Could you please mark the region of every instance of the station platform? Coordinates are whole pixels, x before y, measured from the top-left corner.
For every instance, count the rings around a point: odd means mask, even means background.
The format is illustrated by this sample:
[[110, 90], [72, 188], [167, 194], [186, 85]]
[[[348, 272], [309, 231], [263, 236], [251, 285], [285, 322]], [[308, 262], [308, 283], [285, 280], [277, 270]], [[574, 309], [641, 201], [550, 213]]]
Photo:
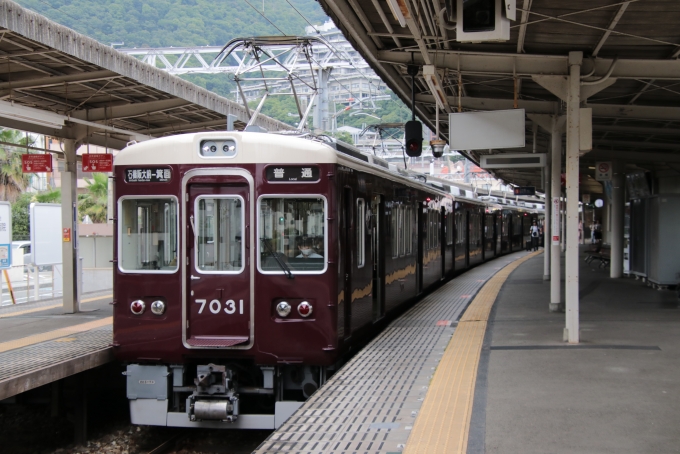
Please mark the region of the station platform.
[[112, 308], [110, 304], [112, 297], [110, 290], [86, 294], [81, 301], [81, 312], [76, 314], [64, 314], [62, 310], [62, 302], [61, 298], [0, 307], [0, 401], [29, 390], [104, 364], [113, 360], [112, 343]]
[[676, 292], [654, 290], [636, 279], [609, 279], [609, 269], [585, 262], [586, 248], [581, 253], [580, 282], [581, 344], [570, 345], [563, 342], [564, 313], [549, 313], [550, 283], [543, 280], [543, 252], [518, 252], [474, 268], [432, 293], [396, 321], [353, 358], [255, 451], [260, 454], [279, 452], [314, 453], [564, 453], [614, 453], [677, 452], [680, 440], [677, 424], [680, 402], [680, 314]]

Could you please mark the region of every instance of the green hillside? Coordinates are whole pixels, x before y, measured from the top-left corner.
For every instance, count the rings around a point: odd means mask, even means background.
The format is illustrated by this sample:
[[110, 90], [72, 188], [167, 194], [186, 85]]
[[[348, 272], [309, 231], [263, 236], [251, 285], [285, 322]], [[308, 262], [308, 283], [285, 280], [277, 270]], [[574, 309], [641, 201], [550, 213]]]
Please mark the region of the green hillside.
[[[237, 37], [291, 35], [305, 35], [305, 26], [322, 24], [329, 19], [315, 0], [14, 0], [21, 5], [105, 44], [124, 43], [121, 47], [183, 47], [203, 45], [220, 46]], [[194, 74], [181, 77], [218, 94], [240, 102], [231, 91], [236, 88], [232, 74]], [[293, 99], [273, 98], [264, 105], [262, 113], [292, 125], [297, 119], [287, 114], [296, 110]], [[379, 101], [375, 114], [382, 117], [382, 122], [395, 122], [406, 121], [409, 117], [409, 110], [394, 96], [391, 101]], [[380, 122], [366, 117], [351, 117], [344, 115], [338, 119], [338, 126], [345, 125], [361, 127], [366, 123]], [[336, 110], [341, 111], [345, 105], [337, 105]]]
[[[19, 4], [105, 44], [124, 41], [124, 47], [150, 47], [216, 45], [223, 45], [233, 38], [240, 37], [272, 35], [303, 35], [307, 20], [313, 24], [322, 24], [327, 18], [316, 0], [17, 0]], [[258, 11], [269, 19], [265, 19]]]

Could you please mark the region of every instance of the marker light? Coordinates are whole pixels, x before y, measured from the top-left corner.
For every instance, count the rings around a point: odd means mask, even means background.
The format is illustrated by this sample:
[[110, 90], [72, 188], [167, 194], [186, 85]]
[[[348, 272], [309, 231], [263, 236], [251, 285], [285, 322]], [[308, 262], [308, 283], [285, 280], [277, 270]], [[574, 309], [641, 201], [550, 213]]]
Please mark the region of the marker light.
[[145, 309], [145, 305], [144, 301], [140, 300], [136, 300], [131, 303], [130, 308], [131, 312], [135, 315], [139, 315], [143, 313]]
[[290, 313], [291, 312], [291, 308], [290, 304], [284, 301], [282, 301], [277, 304], [276, 309], [277, 312], [279, 316], [283, 317], [287, 317]]
[[313, 308], [308, 302], [304, 301], [298, 305], [298, 313], [303, 317], [307, 317], [312, 314]]
[[151, 304], [150, 308], [152, 313], [156, 315], [161, 315], [164, 313], [166, 306], [164, 302], [160, 300], [156, 300]]

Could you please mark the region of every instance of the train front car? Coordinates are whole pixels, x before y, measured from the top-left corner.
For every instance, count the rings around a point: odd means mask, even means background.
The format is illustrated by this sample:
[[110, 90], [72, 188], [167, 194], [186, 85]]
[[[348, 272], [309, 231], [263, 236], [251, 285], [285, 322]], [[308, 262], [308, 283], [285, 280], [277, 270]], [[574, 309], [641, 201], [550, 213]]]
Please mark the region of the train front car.
[[133, 424], [193, 427], [276, 428], [325, 380], [326, 367], [337, 362], [337, 316], [336, 251], [330, 246], [337, 243], [337, 226], [332, 225], [334, 206], [332, 179], [336, 161], [335, 151], [322, 143], [273, 134], [228, 132], [180, 135], [136, 144], [121, 151], [115, 160], [116, 222], [116, 261], [114, 287], [114, 350], [118, 359], [127, 365], [127, 390]]

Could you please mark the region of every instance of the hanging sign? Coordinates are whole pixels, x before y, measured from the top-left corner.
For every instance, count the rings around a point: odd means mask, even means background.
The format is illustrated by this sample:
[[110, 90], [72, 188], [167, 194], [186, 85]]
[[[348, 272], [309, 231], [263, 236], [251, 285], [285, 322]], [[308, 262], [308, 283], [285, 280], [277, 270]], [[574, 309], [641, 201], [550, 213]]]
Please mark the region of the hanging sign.
[[551, 231], [552, 241], [553, 245], [560, 245], [560, 197], [553, 197], [552, 200], [552, 213], [551, 211], [552, 219]]
[[108, 153], [104, 154], [100, 153], [96, 154], [91, 154], [87, 153], [82, 155], [82, 172], [113, 172], [113, 155]]
[[62, 234], [63, 242], [71, 242], [71, 229], [69, 228], [63, 228], [62, 230]]
[[22, 173], [52, 172], [52, 154], [22, 154]]
[[612, 177], [612, 162], [596, 162], [596, 181], [611, 181]]

